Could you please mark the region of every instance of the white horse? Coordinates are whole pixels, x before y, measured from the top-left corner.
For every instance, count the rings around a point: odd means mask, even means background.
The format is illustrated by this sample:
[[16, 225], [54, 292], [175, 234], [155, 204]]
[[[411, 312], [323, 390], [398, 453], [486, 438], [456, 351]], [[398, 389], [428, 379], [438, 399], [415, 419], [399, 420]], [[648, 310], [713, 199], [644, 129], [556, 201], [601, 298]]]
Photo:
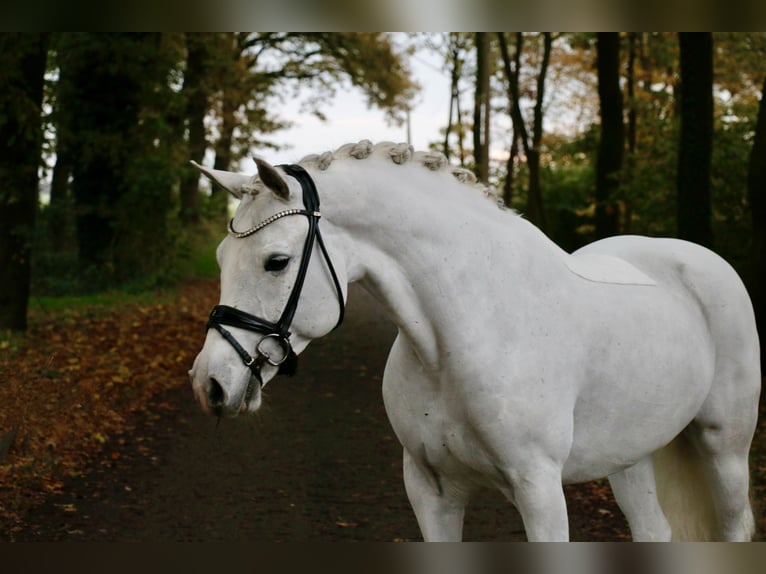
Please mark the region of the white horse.
[[[414, 152], [408, 145], [364, 141], [300, 161], [311, 177], [298, 176], [291, 165], [274, 167], [257, 158], [258, 176], [198, 168], [242, 201], [217, 254], [221, 270], [221, 301], [190, 375], [201, 405], [221, 415], [256, 411], [261, 403], [261, 385], [269, 382], [292, 349], [299, 354], [311, 340], [325, 335], [339, 322], [348, 282], [359, 281], [384, 307], [399, 329], [384, 372], [383, 393], [386, 412], [404, 450], [405, 487], [425, 540], [461, 540], [465, 505], [479, 487], [497, 488], [519, 509], [529, 541], [567, 541], [569, 520], [562, 485], [607, 477], [635, 540], [706, 539], [751, 540], [755, 528], [749, 497], [748, 453], [756, 424], [760, 384], [759, 345], [751, 303], [742, 282], [730, 266], [709, 250], [681, 240], [622, 236], [599, 241], [568, 255], [525, 219], [489, 200], [467, 170], [449, 167], [441, 154]], [[306, 201], [306, 186], [313, 182], [322, 201], [321, 213]], [[320, 227], [327, 242], [308, 240]]]

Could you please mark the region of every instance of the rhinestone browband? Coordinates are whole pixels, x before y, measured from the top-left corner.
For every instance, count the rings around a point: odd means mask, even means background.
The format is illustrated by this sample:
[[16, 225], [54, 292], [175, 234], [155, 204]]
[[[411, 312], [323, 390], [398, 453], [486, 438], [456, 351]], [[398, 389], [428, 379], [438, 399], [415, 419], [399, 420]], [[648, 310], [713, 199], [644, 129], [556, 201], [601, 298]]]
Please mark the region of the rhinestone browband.
[[290, 209], [278, 213], [266, 219], [245, 231], [239, 232], [233, 228], [233, 219], [229, 221], [228, 230], [231, 235], [236, 238], [245, 238], [255, 233], [261, 229], [277, 220], [287, 216], [298, 215], [303, 215], [317, 217], [317, 218], [321, 217], [321, 213], [318, 211], [311, 212], [301, 209]]

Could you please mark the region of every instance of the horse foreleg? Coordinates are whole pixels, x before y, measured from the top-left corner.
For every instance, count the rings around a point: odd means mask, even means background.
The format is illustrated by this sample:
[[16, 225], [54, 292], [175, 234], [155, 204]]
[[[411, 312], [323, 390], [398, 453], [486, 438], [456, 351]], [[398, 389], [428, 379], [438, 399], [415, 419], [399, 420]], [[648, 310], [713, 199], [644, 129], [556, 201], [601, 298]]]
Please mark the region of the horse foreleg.
[[567, 508], [562, 484], [561, 469], [554, 466], [545, 465], [527, 471], [522, 474], [516, 473], [509, 473], [512, 499], [522, 517], [528, 541], [557, 542], [565, 542], [569, 540], [569, 530]]
[[671, 528], [660, 506], [657, 496], [652, 457], [649, 456], [622, 471], [609, 476], [609, 481], [617, 503], [628, 521], [632, 536], [634, 541], [671, 541]]
[[403, 469], [405, 486], [408, 497], [417, 519], [422, 534], [425, 541], [461, 541], [466, 501], [456, 497], [452, 492], [445, 492], [444, 478], [439, 476], [435, 470], [418, 464], [405, 448], [404, 452]]

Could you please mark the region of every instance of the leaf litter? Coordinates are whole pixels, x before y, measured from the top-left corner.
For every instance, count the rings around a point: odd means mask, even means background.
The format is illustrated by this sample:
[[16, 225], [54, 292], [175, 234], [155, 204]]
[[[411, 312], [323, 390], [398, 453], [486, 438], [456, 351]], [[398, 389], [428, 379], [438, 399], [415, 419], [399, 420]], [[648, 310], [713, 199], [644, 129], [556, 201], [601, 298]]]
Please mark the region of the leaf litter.
[[67, 479], [85, 474], [98, 458], [120, 456], [112, 447], [121, 443], [122, 436], [134, 430], [133, 414], [146, 408], [153, 397], [165, 391], [189, 384], [187, 372], [204, 339], [204, 318], [217, 299], [217, 280], [193, 280], [172, 293], [158, 293], [156, 303], [131, 303], [93, 308], [72, 308], [47, 312], [36, 310], [30, 313], [30, 326], [27, 333], [14, 339], [3, 339], [0, 351], [0, 444], [5, 439], [0, 460], [0, 529], [5, 530], [18, 522], [24, 513], [61, 489]]

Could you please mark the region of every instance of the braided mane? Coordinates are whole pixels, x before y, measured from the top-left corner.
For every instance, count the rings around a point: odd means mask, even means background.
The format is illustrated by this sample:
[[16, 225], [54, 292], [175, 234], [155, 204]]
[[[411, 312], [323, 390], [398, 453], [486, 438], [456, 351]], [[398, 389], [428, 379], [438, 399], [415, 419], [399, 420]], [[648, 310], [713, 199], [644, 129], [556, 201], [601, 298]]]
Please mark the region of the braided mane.
[[477, 179], [474, 173], [467, 169], [450, 165], [444, 154], [434, 151], [415, 151], [411, 145], [406, 143], [381, 142], [374, 144], [369, 140], [362, 140], [357, 143], [348, 143], [333, 151], [328, 151], [321, 154], [312, 154], [304, 157], [298, 163], [305, 167], [312, 167], [322, 171], [326, 170], [334, 160], [351, 158], [361, 160], [374, 156], [390, 159], [394, 164], [400, 165], [410, 162], [419, 163], [429, 170], [449, 173], [459, 181], [479, 191], [503, 208], [504, 204], [495, 188], [481, 184]]

